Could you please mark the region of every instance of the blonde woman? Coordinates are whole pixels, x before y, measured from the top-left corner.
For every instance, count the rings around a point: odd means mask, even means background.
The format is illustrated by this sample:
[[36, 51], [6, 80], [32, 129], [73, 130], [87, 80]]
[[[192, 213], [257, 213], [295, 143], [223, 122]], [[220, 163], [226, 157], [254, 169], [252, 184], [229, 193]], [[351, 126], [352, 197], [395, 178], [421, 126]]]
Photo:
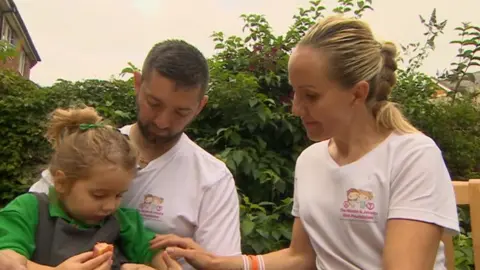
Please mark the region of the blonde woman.
[[290, 248], [260, 256], [217, 257], [197, 249], [182, 249], [182, 243], [170, 243], [169, 254], [178, 257], [184, 257], [199, 269], [265, 269], [269, 270], [306, 269], [341, 270], [366, 269], [410, 270], [445, 269], [444, 245], [439, 241], [444, 232], [457, 233], [459, 229], [454, 193], [450, 177], [440, 151], [433, 140], [420, 132], [405, 119], [402, 113], [387, 99], [396, 81], [395, 72], [397, 66], [395, 62], [396, 48], [392, 43], [379, 43], [374, 37], [368, 25], [360, 20], [334, 16], [324, 19], [315, 24], [294, 49], [289, 61], [289, 79], [294, 90], [293, 113], [302, 120], [310, 139], [317, 142], [302, 152], [296, 163], [294, 202], [292, 214], [295, 218]]

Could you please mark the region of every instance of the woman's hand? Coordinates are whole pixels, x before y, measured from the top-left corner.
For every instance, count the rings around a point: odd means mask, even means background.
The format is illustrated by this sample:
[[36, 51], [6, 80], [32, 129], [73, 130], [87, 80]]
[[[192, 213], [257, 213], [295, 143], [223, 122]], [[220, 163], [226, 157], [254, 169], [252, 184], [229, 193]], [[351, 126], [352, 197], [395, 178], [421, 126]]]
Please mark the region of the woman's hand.
[[110, 270], [112, 262], [112, 252], [108, 252], [97, 257], [93, 258], [93, 252], [86, 252], [81, 254], [74, 256], [66, 260], [61, 264], [54, 269], [61, 270]]
[[151, 247], [153, 249], [165, 249], [168, 247], [179, 247], [185, 249], [189, 249], [202, 250], [202, 248], [190, 238], [184, 238], [173, 234], [169, 234], [165, 235], [157, 234], [155, 238], [154, 239], [150, 241]]
[[[200, 245], [199, 245], [189, 238], [185, 238], [175, 235], [171, 234], [165, 235], [161, 235], [157, 234], [155, 238], [151, 242], [151, 249], [166, 249], [167, 251], [162, 254], [164, 262], [166, 263], [169, 261], [174, 262], [178, 264], [175, 260], [182, 257], [186, 259], [189, 264], [193, 266], [197, 269], [210, 269], [213, 265], [213, 259], [217, 257], [203, 250]], [[169, 270], [174, 270], [178, 268], [169, 268], [174, 266], [167, 265]]]
[[[202, 250], [189, 249], [185, 249], [177, 247], [169, 247], [165, 250], [169, 257], [174, 258], [185, 258], [186, 261], [197, 270], [212, 270], [217, 269], [216, 265], [220, 257], [218, 257]], [[177, 268], [168, 268], [168, 270], [173, 270]]]

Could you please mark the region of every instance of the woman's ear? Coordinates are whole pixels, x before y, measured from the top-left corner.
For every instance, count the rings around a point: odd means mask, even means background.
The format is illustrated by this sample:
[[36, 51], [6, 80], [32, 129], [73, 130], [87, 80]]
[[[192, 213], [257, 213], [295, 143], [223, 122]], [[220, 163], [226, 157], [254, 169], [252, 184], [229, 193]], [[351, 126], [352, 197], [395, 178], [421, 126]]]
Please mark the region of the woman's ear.
[[54, 173], [53, 177], [53, 181], [56, 192], [62, 194], [62, 193], [66, 193], [68, 189], [67, 188], [67, 182], [64, 171], [58, 170]]
[[353, 93], [354, 99], [353, 98], [354, 104], [365, 104], [366, 101], [369, 93], [369, 86], [368, 82], [364, 81], [360, 81], [355, 85], [353, 89]]

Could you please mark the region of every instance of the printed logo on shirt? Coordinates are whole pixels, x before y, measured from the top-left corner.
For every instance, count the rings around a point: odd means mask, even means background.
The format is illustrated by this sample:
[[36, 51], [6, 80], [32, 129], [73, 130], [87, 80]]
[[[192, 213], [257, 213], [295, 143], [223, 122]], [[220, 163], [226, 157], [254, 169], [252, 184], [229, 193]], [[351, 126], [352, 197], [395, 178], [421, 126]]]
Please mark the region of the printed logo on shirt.
[[375, 210], [374, 196], [373, 192], [367, 190], [351, 188], [346, 191], [346, 199], [343, 204], [340, 210], [343, 220], [361, 221], [370, 222], [376, 222], [377, 220], [378, 214]]
[[139, 206], [139, 211], [144, 218], [145, 219], [156, 220], [160, 219], [161, 216], [163, 216], [163, 205], [164, 199], [161, 197], [156, 196], [151, 194], [148, 194], [144, 195], [144, 200]]

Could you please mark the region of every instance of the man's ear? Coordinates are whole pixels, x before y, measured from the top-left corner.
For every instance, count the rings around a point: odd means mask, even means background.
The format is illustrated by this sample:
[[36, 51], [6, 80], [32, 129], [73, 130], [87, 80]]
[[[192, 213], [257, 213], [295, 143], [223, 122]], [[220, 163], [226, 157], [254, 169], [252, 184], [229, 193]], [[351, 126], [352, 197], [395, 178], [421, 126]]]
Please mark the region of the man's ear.
[[196, 114], [197, 115], [202, 111], [208, 102], [208, 98], [210, 98], [206, 95], [204, 95], [200, 101], [200, 103], [197, 111]]
[[54, 173], [53, 178], [54, 186], [56, 191], [61, 194], [64, 193], [66, 193], [68, 190], [67, 180], [64, 172], [60, 170], [58, 170]]
[[140, 72], [136, 71], [132, 74], [135, 76], [133, 76], [135, 92], [136, 94], [140, 91], [142, 83], [142, 74]]

